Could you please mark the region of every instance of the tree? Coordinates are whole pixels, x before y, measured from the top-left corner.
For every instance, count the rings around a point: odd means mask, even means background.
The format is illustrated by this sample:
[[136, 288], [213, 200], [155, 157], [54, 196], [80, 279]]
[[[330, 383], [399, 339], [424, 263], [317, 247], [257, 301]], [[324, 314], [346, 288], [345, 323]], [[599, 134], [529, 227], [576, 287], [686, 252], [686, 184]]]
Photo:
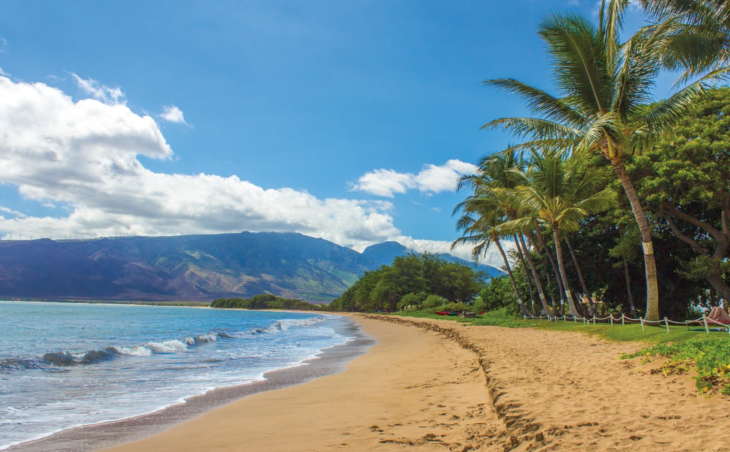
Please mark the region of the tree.
[[[515, 152], [505, 152], [486, 157], [481, 160], [477, 174], [464, 176], [460, 179], [459, 190], [468, 185], [474, 192], [474, 196], [467, 199], [454, 210], [456, 214], [462, 207], [470, 204], [481, 203], [487, 206], [487, 210], [494, 210], [496, 215], [503, 217], [499, 221], [513, 220], [519, 216], [519, 208], [515, 203], [510, 191], [521, 183], [520, 177], [513, 171], [524, 166], [523, 162], [517, 157]], [[530, 252], [523, 239], [523, 233], [531, 234], [531, 228], [524, 231], [515, 231], [516, 244], [520, 257], [526, 259], [533, 277], [545, 314], [551, 314], [540, 278]], [[523, 260], [523, 267], [527, 266]]]
[[599, 11], [599, 22], [597, 26], [583, 16], [572, 14], [551, 14], [539, 26], [539, 34], [547, 44], [553, 63], [553, 71], [560, 97], [556, 97], [542, 90], [513, 79], [496, 79], [485, 81], [489, 85], [522, 96], [535, 117], [515, 117], [498, 119], [485, 124], [484, 128], [502, 128], [528, 140], [511, 150], [535, 148], [542, 150], [569, 149], [579, 156], [599, 154], [610, 162], [628, 198], [642, 237], [647, 290], [647, 320], [659, 320], [659, 296], [656, 263], [650, 227], [635, 188], [625, 169], [624, 159], [639, 149], [647, 149], [678, 122], [702, 91], [703, 86], [697, 83], [688, 86], [663, 101], [647, 106], [652, 100], [651, 91], [661, 65], [653, 49], [660, 34], [638, 33], [622, 44], [619, 39], [623, 16], [629, 0], [612, 0], [607, 6], [604, 0]]
[[671, 136], [661, 141], [654, 150], [636, 158], [633, 171], [641, 173], [639, 192], [653, 211], [660, 216], [671, 233], [694, 251], [696, 257], [684, 265], [685, 274], [691, 278], [705, 278], [722, 298], [730, 301], [730, 287], [723, 276], [730, 273], [730, 265], [727, 261], [730, 250], [730, 139], [730, 89], [724, 88], [710, 91], [693, 109], [690, 115], [678, 124]]
[[358, 311], [395, 311], [406, 294], [416, 294], [423, 299], [428, 295], [433, 294], [453, 302], [469, 302], [478, 292], [483, 285], [485, 274], [475, 270], [470, 266], [446, 261], [433, 254], [423, 253], [396, 257], [391, 265], [383, 266], [376, 270], [367, 272], [352, 286], [330, 304], [330, 309], [335, 310]]
[[664, 66], [670, 70], [685, 69], [679, 80], [686, 81], [693, 77], [700, 76], [706, 80], [727, 78], [730, 67], [730, 6], [726, 0], [640, 0], [646, 12], [662, 23], [646, 28], [652, 32], [663, 36], [660, 45], [656, 47]]
[[493, 198], [476, 195], [471, 195], [456, 207], [454, 213], [461, 212], [463, 213], [457, 222], [457, 230], [462, 231], [463, 235], [452, 243], [451, 249], [460, 244], [473, 244], [472, 257], [476, 263], [481, 256], [485, 254], [489, 247], [493, 244], [497, 247], [504, 262], [504, 268], [508, 274], [518, 303], [524, 315], [531, 315], [525, 307], [522, 299], [508, 259], [500, 241], [501, 235], [498, 228], [506, 221], [504, 214]]
[[503, 224], [500, 228], [507, 232], [522, 229], [527, 225], [537, 223], [545, 225], [552, 231], [560, 273], [572, 316], [583, 316], [575, 304], [570, 288], [561, 243], [561, 231], [574, 231], [579, 229], [579, 222], [590, 214], [606, 210], [616, 203], [616, 194], [610, 187], [606, 187], [608, 177], [603, 169], [590, 166], [583, 160], [576, 158], [566, 158], [560, 153], [553, 151], [545, 151], [541, 154], [533, 150], [531, 162], [528, 172], [520, 174], [526, 183], [516, 188], [513, 193], [525, 212], [522, 217]]

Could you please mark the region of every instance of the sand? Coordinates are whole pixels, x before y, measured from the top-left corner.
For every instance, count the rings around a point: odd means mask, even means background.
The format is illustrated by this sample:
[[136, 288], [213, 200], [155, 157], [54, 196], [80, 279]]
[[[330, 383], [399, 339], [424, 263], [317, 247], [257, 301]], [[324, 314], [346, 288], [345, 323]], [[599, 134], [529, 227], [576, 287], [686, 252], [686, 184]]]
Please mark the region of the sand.
[[378, 340], [369, 353], [350, 363], [344, 372], [292, 387], [250, 396], [178, 425], [151, 438], [104, 450], [110, 452], [175, 451], [257, 451], [400, 450], [417, 446], [419, 450], [462, 450], [472, 436], [484, 434], [500, 427], [500, 421], [491, 408], [484, 378], [475, 355], [437, 333], [375, 320], [358, 318], [363, 330]]
[[331, 450], [380, 451], [412, 450], [577, 451], [697, 451], [730, 450], [730, 403], [726, 397], [704, 398], [698, 395], [688, 375], [666, 377], [649, 372], [660, 363], [641, 364], [639, 360], [617, 361], [618, 354], [635, 350], [640, 344], [611, 343], [576, 333], [466, 326], [447, 321], [359, 316], [357, 320], [366, 332], [380, 341], [367, 354], [350, 363], [344, 372], [292, 387], [250, 396], [178, 425], [151, 438], [104, 450], [118, 452], [176, 451], [326, 451]]

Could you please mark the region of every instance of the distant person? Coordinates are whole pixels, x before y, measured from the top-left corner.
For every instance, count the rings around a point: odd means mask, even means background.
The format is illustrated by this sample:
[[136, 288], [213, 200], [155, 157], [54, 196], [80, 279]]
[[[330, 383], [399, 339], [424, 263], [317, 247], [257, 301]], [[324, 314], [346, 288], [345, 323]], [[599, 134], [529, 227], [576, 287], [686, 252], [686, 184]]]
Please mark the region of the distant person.
[[730, 324], [730, 316], [724, 308], [720, 307], [713, 307], [707, 319], [711, 320], [717, 323], [726, 324]]

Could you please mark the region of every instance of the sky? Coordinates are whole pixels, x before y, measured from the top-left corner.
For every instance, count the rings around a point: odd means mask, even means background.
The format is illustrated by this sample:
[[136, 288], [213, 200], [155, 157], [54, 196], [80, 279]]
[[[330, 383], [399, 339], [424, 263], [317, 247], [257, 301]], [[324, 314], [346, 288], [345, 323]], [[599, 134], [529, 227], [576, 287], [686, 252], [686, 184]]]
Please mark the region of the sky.
[[[375, 243], [393, 239], [417, 251], [445, 252], [457, 235], [451, 210], [467, 194], [456, 191], [458, 177], [473, 172], [479, 158], [506, 147], [511, 137], [499, 131], [480, 131], [480, 126], [494, 118], [526, 114], [520, 100], [481, 85], [483, 80], [510, 76], [545, 89], [551, 89], [550, 64], [536, 30], [542, 16], [552, 11], [572, 11], [596, 18], [595, 0], [438, 1], [434, 0], [328, 0], [192, 1], [188, 0], [51, 2], [32, 0], [5, 0], [0, 18], [0, 235], [5, 239], [201, 234], [247, 231], [299, 232], [360, 250]], [[627, 22], [628, 29], [640, 23], [640, 10], [633, 8]], [[672, 79], [663, 76], [657, 94], [667, 93]], [[484, 260], [499, 264], [497, 252], [492, 250]], [[467, 248], [454, 253], [468, 258]]]

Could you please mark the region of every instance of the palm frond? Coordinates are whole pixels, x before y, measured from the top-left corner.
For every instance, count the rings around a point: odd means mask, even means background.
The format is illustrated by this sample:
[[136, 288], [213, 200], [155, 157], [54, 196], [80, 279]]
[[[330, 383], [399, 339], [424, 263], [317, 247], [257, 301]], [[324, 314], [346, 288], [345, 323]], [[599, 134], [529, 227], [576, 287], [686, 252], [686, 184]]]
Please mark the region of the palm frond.
[[694, 101], [704, 92], [705, 88], [703, 82], [697, 81], [676, 93], [669, 98], [661, 102], [644, 116], [644, 120], [651, 129], [657, 131], [663, 131], [672, 127], [688, 113]]
[[513, 118], [502, 118], [494, 120], [481, 127], [481, 129], [496, 129], [501, 128], [509, 132], [518, 137], [529, 137], [533, 140], [577, 139], [580, 135], [580, 131], [571, 127], [552, 121], [542, 119], [525, 117], [517, 117]]
[[552, 54], [555, 77], [560, 90], [565, 93], [574, 108], [584, 117], [607, 111], [610, 105], [611, 94], [610, 77], [607, 71], [606, 51], [602, 47], [602, 40], [599, 30], [586, 19], [578, 15], [551, 14], [545, 18], [539, 29], [539, 35], [548, 43], [548, 51]]
[[484, 84], [502, 89], [510, 93], [520, 95], [527, 103], [528, 109], [546, 119], [577, 128], [586, 125], [586, 119], [570, 107], [566, 102], [551, 95], [544, 91], [514, 79], [508, 78], [506, 79], [494, 79], [483, 82]]

